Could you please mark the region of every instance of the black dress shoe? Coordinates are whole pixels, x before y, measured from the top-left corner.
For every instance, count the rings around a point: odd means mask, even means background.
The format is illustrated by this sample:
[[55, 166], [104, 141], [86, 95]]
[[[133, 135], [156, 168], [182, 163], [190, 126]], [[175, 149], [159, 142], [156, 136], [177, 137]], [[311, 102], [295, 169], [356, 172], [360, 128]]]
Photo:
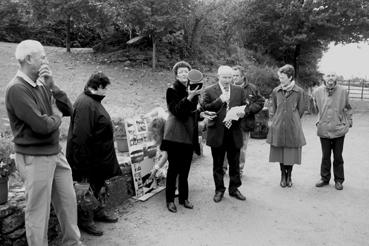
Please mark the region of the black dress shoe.
[[175, 202], [169, 202], [168, 204], [167, 202], [167, 207], [170, 212], [175, 213], [177, 212], [177, 209], [174, 203]]
[[322, 180], [321, 179], [318, 183], [317, 182], [315, 186], [317, 187], [321, 187], [325, 186], [329, 184], [329, 182]]
[[231, 192], [230, 191], [229, 195], [239, 200], [246, 200], [246, 197], [242, 195], [240, 191], [239, 190], [235, 190], [237, 191]]
[[103, 235], [103, 231], [99, 230], [96, 226], [96, 225], [92, 223], [93, 224], [89, 223], [91, 224], [80, 224], [78, 225], [80, 230], [81, 230], [91, 235], [97, 236], [101, 236]]
[[342, 183], [337, 181], [336, 183], [335, 181], [335, 188], [338, 190], [342, 190], [343, 188], [343, 187]]
[[219, 202], [222, 200], [224, 193], [222, 192], [216, 192], [213, 198], [214, 202], [218, 203]]
[[190, 201], [186, 200], [184, 202], [180, 201], [179, 204], [183, 205], [184, 207], [189, 209], [193, 209], [194, 206], [193, 205]]

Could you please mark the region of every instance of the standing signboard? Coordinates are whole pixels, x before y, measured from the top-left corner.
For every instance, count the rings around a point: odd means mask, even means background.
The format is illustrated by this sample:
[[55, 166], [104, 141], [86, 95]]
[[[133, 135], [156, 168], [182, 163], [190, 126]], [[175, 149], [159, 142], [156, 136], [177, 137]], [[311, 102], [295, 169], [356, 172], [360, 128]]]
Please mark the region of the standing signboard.
[[144, 201], [153, 195], [164, 189], [165, 187], [157, 185], [155, 179], [150, 182], [147, 182], [150, 175], [150, 172], [155, 164], [154, 161], [156, 154], [156, 147], [154, 141], [149, 138], [148, 129], [148, 119], [140, 117], [135, 117], [133, 118], [129, 118], [125, 120], [125, 127], [127, 135], [128, 146], [129, 154], [131, 160], [131, 164], [132, 174], [135, 189], [136, 199]]

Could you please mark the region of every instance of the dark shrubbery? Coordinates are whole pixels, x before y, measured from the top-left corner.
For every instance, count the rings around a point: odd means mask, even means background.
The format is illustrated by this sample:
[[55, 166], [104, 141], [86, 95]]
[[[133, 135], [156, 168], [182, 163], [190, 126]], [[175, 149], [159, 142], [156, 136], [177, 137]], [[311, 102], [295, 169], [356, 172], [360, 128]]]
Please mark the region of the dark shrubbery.
[[[17, 43], [26, 39], [34, 39], [40, 41], [42, 44], [51, 46], [64, 47], [65, 45], [66, 34], [65, 27], [66, 26], [64, 21], [54, 21], [50, 20], [42, 22], [38, 22], [33, 20], [27, 6], [22, 2], [15, 2], [8, 0], [2, 0], [0, 3], [0, 18], [3, 22], [0, 26], [0, 41], [11, 42]], [[101, 40], [101, 38], [96, 29], [86, 24], [82, 24], [80, 25], [73, 25], [71, 32], [72, 47], [91, 47]]]
[[246, 73], [246, 77], [248, 81], [256, 85], [259, 89], [261, 93], [265, 98], [269, 98], [269, 96], [274, 88], [279, 85], [279, 81], [277, 77], [277, 73], [276, 69], [273, 68], [266, 65], [262, 66], [258, 66], [252, 65], [247, 68]]
[[[44, 45], [61, 47], [65, 47], [66, 34], [64, 21], [60, 21], [53, 23], [48, 23], [44, 25], [35, 27], [29, 27], [29, 33], [27, 38], [34, 39], [40, 41]], [[71, 34], [71, 47], [77, 48], [84, 47], [91, 47], [101, 40], [100, 36], [96, 30], [86, 24], [81, 26], [76, 26], [72, 29]]]
[[13, 2], [9, 0], [2, 0], [0, 3], [0, 17], [1, 21], [0, 30], [0, 40], [8, 42], [18, 42], [22, 40], [29, 35], [27, 19], [25, 15], [20, 11], [24, 6], [17, 2]]

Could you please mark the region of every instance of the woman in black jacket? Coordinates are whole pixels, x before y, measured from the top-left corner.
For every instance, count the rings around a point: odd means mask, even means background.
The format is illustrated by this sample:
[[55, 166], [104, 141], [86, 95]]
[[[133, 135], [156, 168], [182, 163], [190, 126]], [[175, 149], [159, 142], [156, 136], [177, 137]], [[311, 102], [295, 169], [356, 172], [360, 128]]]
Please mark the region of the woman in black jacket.
[[[87, 179], [91, 187], [96, 198], [98, 198], [99, 193], [107, 179], [122, 174], [117, 159], [114, 146], [113, 127], [110, 116], [101, 103], [102, 100], [105, 96], [107, 87], [110, 83], [109, 78], [100, 71], [91, 75], [86, 85], [83, 93], [79, 96], [74, 104], [68, 136], [66, 155], [69, 163], [72, 169], [73, 179], [77, 181], [81, 181]], [[80, 207], [78, 210], [78, 224], [80, 228], [88, 233], [95, 235], [101, 235], [104, 233], [97, 229], [93, 220], [105, 222], [117, 222], [118, 219], [114, 216], [106, 214], [101, 204], [95, 211], [82, 211]]]
[[166, 98], [169, 114], [165, 127], [163, 140], [161, 145], [161, 149], [167, 151], [169, 164], [167, 173], [166, 192], [166, 197], [167, 207], [169, 211], [175, 213], [177, 209], [174, 202], [177, 175], [178, 177], [179, 204], [187, 208], [192, 209], [193, 205], [188, 199], [188, 176], [192, 160], [193, 152], [200, 154], [200, 148], [198, 138], [198, 113], [197, 109], [198, 101], [198, 96], [201, 91], [198, 87], [191, 91], [188, 87], [189, 82], [187, 77], [191, 67], [187, 62], [181, 61], [174, 65], [173, 70], [176, 79], [172, 86], [166, 90]]

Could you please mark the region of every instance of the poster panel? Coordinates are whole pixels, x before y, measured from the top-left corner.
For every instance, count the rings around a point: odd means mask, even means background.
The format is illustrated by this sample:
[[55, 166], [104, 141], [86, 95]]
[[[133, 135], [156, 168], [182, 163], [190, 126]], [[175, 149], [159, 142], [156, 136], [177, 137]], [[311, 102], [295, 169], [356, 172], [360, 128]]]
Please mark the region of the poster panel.
[[150, 172], [155, 164], [154, 159], [156, 155], [156, 149], [155, 142], [149, 138], [148, 129], [148, 119], [137, 116], [139, 117], [129, 118], [125, 120], [125, 127], [127, 135], [128, 146], [129, 154], [131, 161], [131, 166], [136, 196], [136, 198], [143, 201], [165, 188], [165, 187], [157, 185], [155, 179], [149, 182]]

